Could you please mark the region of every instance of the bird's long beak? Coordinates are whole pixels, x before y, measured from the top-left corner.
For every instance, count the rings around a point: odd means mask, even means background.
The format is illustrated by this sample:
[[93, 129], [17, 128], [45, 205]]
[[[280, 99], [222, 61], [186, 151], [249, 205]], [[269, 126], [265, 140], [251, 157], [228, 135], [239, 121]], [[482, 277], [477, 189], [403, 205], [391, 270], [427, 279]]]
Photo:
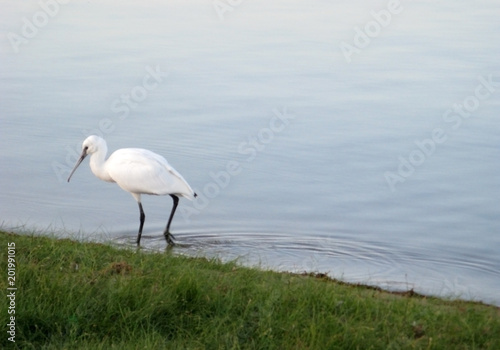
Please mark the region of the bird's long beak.
[[69, 176], [67, 180], [67, 182], [69, 182], [71, 177], [72, 177], [73, 173], [75, 172], [77, 168], [85, 158], [87, 155], [86, 149], [84, 150], [83, 150], [81, 155], [74, 167]]

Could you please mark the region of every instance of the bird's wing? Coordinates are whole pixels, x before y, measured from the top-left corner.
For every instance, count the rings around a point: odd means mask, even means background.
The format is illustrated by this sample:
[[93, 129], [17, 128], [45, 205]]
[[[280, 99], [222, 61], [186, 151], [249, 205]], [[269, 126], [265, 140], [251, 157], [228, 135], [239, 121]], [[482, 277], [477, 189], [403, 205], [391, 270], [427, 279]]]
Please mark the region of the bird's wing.
[[126, 191], [133, 193], [139, 193], [159, 195], [172, 194], [176, 194], [191, 199], [193, 198], [194, 192], [184, 178], [161, 156], [150, 151], [142, 149], [120, 149], [112, 154], [106, 162], [106, 166], [110, 175], [117, 184]]

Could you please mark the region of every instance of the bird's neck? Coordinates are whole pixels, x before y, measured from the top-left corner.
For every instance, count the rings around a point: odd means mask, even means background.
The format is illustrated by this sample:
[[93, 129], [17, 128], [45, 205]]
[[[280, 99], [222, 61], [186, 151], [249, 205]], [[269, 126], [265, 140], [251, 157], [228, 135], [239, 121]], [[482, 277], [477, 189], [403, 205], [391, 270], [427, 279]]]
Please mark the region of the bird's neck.
[[90, 167], [94, 175], [100, 179], [104, 181], [110, 182], [114, 182], [108, 172], [105, 165], [105, 159], [107, 151], [107, 147], [103, 147], [103, 148], [96, 152], [91, 155], [90, 160]]

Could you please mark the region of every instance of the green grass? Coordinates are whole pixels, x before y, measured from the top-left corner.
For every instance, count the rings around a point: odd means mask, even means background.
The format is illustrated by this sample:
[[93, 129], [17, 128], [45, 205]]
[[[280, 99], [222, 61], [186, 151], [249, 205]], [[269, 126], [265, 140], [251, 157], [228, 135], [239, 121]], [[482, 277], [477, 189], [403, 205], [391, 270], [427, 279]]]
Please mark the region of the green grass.
[[[175, 256], [169, 253], [147, 253], [142, 251], [119, 249], [107, 245], [28, 235], [17, 235], [1, 232], [0, 237], [1, 276], [0, 289], [7, 295], [7, 243], [16, 242], [16, 342], [11, 344], [5, 331], [8, 320], [7, 309], [2, 306], [2, 322], [4, 326], [0, 338], [0, 348], [45, 349], [500, 349], [500, 313], [497, 307], [462, 301], [451, 301], [415, 295], [398, 295], [366, 287], [345, 284], [321, 277], [262, 271], [206, 259]], [[4, 297], [3, 305], [7, 305], [8, 299]]]

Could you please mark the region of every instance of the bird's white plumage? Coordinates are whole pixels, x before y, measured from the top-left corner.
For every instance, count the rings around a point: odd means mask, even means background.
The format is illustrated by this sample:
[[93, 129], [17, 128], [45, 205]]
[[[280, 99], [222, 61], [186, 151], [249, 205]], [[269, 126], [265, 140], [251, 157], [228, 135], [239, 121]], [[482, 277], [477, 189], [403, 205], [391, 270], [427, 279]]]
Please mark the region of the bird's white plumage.
[[105, 163], [105, 168], [112, 180], [118, 184], [123, 189], [131, 193], [140, 194], [162, 195], [171, 194], [179, 195], [192, 200], [194, 197], [194, 192], [184, 178], [169, 164], [165, 158], [146, 149], [131, 148], [116, 150], [108, 159]]
[[175, 195], [182, 196], [191, 200], [195, 198], [195, 193], [181, 174], [172, 167], [165, 158], [155, 153], [145, 149], [133, 148], [120, 149], [116, 151], [106, 160], [107, 146], [105, 140], [97, 136], [93, 135], [87, 138], [82, 144], [83, 158], [87, 155], [91, 155], [90, 162], [91, 169], [95, 176], [105, 181], [111, 182], [115, 182], [124, 190], [131, 193], [138, 202], [141, 194], [160, 195]]

